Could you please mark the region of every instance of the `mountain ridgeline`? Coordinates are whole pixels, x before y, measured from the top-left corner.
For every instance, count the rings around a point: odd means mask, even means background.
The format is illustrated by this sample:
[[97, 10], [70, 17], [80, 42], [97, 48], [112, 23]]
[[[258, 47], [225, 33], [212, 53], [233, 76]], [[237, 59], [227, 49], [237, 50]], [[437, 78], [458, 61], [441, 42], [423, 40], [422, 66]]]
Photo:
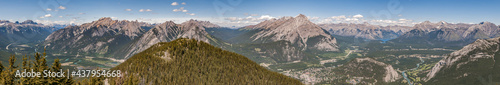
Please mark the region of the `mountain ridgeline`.
[[[327, 31], [322, 29], [318, 26], [307, 19], [305, 15], [300, 14], [295, 17], [284, 17], [277, 19], [273, 19], [264, 21], [256, 25], [247, 26], [239, 29], [241, 31], [246, 31], [239, 35], [225, 41], [235, 44], [231, 46], [234, 47], [233, 51], [251, 57], [255, 60], [266, 58], [270, 58], [274, 61], [279, 63], [284, 62], [298, 61], [312, 58], [306, 58], [308, 52], [337, 52], [339, 51], [336, 39], [330, 35]], [[251, 50], [252, 53], [247, 53]]]
[[146, 23], [134, 21], [121, 20], [123, 21], [113, 20], [108, 17], [104, 18], [100, 18], [99, 20], [77, 26], [69, 26], [63, 29], [56, 31], [47, 37], [44, 44], [48, 51], [53, 51], [53, 53], [66, 53], [70, 54], [91, 55], [99, 54], [100, 55], [106, 55], [113, 56], [114, 52], [116, 52], [124, 47], [127, 47], [128, 43], [132, 42], [132, 41], [140, 36], [150, 28], [153, 26]]
[[206, 21], [188, 20], [190, 21], [185, 22], [181, 24], [176, 24], [172, 21], [168, 21], [156, 26], [147, 32], [137, 40], [131, 43], [123, 52], [128, 54], [121, 56], [125, 56], [125, 58], [132, 56], [132, 55], [140, 52], [159, 42], [169, 42], [179, 38], [189, 38], [194, 39], [208, 43], [218, 46], [225, 44], [225, 43], [206, 32], [206, 28], [214, 28], [219, 27], [219, 26]]
[[320, 24], [319, 26], [326, 30], [332, 34], [334, 35], [345, 36], [352, 36], [356, 38], [362, 38], [371, 40], [388, 39], [393, 39], [411, 30], [412, 28], [413, 27], [405, 26], [386, 26], [372, 25], [366, 22], [362, 24], [345, 23], [333, 24]]
[[55, 28], [34, 22], [31, 20], [27, 20], [23, 22], [19, 23], [20, 22], [12, 23], [14, 22], [0, 20], [0, 47], [4, 48], [10, 44], [13, 43], [31, 43], [40, 42], [44, 40]]
[[208, 84], [212, 85], [240, 84], [265, 85], [273, 84], [284, 85], [301, 85], [301, 82], [297, 80], [278, 73], [270, 71], [254, 62], [244, 56], [215, 47], [203, 41], [181, 38], [168, 42], [163, 42], [153, 45], [149, 48], [131, 57], [123, 63], [113, 68], [113, 70], [122, 70], [126, 77], [110, 79], [112, 84], [123, 84], [127, 82], [119, 82], [121, 81], [137, 80], [137, 84], [159, 84], [164, 85], [187, 84]]
[[[398, 42], [418, 44], [420, 43], [424, 43], [434, 45], [450, 45], [461, 46], [466, 45], [478, 39], [485, 39], [492, 38], [500, 36], [500, 28], [494, 24], [489, 22], [482, 22], [478, 24], [468, 24], [460, 23], [456, 24], [448, 23], [443, 21], [436, 23], [432, 23], [428, 21], [427, 21], [417, 24], [413, 27], [414, 29], [404, 34], [393, 40], [392, 41]], [[442, 43], [449, 43], [447, 44], [440, 44]]]
[[428, 78], [426, 79], [428, 84], [445, 85], [458, 85], [462, 84], [467, 85], [475, 85], [479, 84], [488, 85], [495, 85], [500, 84], [500, 63], [495, 61], [500, 61], [500, 37], [489, 39], [480, 39], [471, 44], [468, 45], [459, 50], [452, 53], [438, 62], [427, 75]]

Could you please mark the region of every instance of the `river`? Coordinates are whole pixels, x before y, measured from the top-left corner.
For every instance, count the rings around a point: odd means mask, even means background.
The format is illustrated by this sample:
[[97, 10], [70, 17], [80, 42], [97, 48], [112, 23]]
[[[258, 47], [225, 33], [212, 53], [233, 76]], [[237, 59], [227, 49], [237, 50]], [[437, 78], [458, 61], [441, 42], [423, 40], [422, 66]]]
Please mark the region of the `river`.
[[[413, 85], [413, 81], [412, 83], [411, 80], [407, 77], [406, 72], [407, 71], [403, 71], [402, 73], [403, 77], [407, 80], [409, 85]], [[412, 69], [409, 70], [417, 70], [419, 67], [421, 63], [422, 65], [425, 61], [421, 58], [419, 56], [419, 58], [421, 62], [417, 64], [416, 65], [418, 66]]]

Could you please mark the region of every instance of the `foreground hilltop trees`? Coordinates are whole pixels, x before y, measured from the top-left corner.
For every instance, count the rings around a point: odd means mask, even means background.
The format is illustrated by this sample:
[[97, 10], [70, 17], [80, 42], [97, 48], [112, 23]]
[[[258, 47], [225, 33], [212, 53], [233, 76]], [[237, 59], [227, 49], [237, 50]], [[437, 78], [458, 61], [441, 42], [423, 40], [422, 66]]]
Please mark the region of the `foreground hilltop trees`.
[[24, 56], [23, 56], [21, 65], [15, 64], [16, 60], [16, 56], [11, 56], [9, 59], [9, 63], [7, 64], [5, 68], [0, 61], [0, 84], [5, 85], [14, 85], [12, 84], [21, 85], [37, 85], [58, 84], [66, 84], [70, 85], [72, 84], [76, 84], [72, 77], [21, 77], [17, 77], [15, 76], [18, 69], [21, 73], [25, 69], [29, 70], [33, 69], [34, 72], [41, 72], [45, 70], [50, 70], [48, 71], [56, 72], [60, 71], [61, 67], [61, 64], [58, 59], [55, 60], [52, 66], [48, 66], [47, 62], [44, 56], [46, 56], [46, 55], [45, 51], [43, 54], [35, 53], [34, 57], [32, 58], [36, 58], [34, 60], [30, 59], [32, 57]]
[[112, 69], [113, 70], [120, 70], [124, 73], [124, 77], [118, 78], [113, 78], [109, 79], [110, 84], [152, 84], [165, 85], [188, 84], [203, 84], [216, 85], [239, 84], [262, 85], [291, 85], [302, 84], [300, 81], [266, 69], [254, 62], [244, 56], [217, 48], [207, 43], [198, 40], [181, 38], [167, 43], [163, 42], [153, 45], [148, 49], [131, 57], [128, 60]]

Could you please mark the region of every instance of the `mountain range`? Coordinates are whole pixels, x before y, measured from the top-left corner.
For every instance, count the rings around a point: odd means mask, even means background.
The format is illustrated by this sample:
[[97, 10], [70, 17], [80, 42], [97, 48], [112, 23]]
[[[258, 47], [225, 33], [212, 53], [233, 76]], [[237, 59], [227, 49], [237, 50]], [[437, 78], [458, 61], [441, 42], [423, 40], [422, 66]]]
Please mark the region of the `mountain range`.
[[220, 26], [204, 21], [190, 20], [181, 24], [175, 24], [174, 22], [170, 21], [165, 22], [156, 26], [147, 32], [142, 36], [133, 42], [131, 44], [126, 50], [125, 53], [127, 53], [126, 58], [144, 50], [157, 43], [162, 42], [169, 42], [176, 39], [181, 38], [187, 38], [194, 39], [215, 45], [220, 45], [225, 43], [216, 38], [206, 32], [205, 28], [211, 28], [218, 27]]
[[448, 23], [443, 21], [436, 23], [432, 23], [428, 21], [427, 21], [417, 24], [413, 27], [414, 29], [408, 32], [407, 32], [392, 41], [398, 42], [415, 43], [424, 43], [433, 44], [440, 43], [453, 42], [461, 46], [466, 45], [476, 40], [477, 39], [485, 39], [492, 38], [500, 36], [499, 26], [489, 22], [483, 22], [476, 24], [468, 24], [460, 23], [456, 24]]
[[104, 18], [100, 18], [99, 20], [84, 24], [75, 26], [69, 26], [62, 29], [54, 32], [48, 36], [45, 40], [44, 44], [49, 51], [56, 53], [81, 54], [93, 55], [96, 54], [113, 54], [127, 45], [135, 39], [141, 36], [145, 32], [153, 26], [146, 23], [134, 21], [130, 21], [124, 20], [121, 21], [117, 20], [113, 20], [108, 17]]
[[[172, 21], [156, 24], [135, 21], [121, 20], [116, 20], [106, 17], [80, 25], [69, 25], [61, 29], [55, 26], [39, 24], [30, 20], [19, 22], [0, 21], [0, 47], [7, 47], [13, 43], [32, 43], [43, 46], [51, 53], [58, 54], [94, 56], [99, 58], [108, 57], [128, 60], [113, 69], [119, 69], [130, 72], [129, 76], [138, 76], [143, 84], [150, 83], [162, 84], [166, 83], [173, 84], [194, 84], [198, 82], [213, 84], [235, 84], [230, 82], [244, 82], [248, 84], [298, 84], [296, 80], [274, 72], [268, 71], [267, 69], [275, 70], [289, 68], [285, 70], [300, 68], [300, 70], [307, 68], [319, 68], [327, 66], [340, 66], [334, 70], [338, 75], [342, 75], [335, 84], [387, 84], [400, 83], [406, 80], [392, 66], [386, 62], [379, 61], [369, 56], [362, 58], [357, 57], [366, 55], [361, 52], [351, 55], [351, 50], [357, 51], [356, 45], [352, 44], [341, 47], [341, 45], [350, 42], [336, 41], [347, 37], [362, 38], [368, 40], [389, 40], [389, 46], [380, 46], [380, 49], [393, 46], [399, 48], [392, 44], [432, 46], [442, 47], [453, 46], [465, 47], [448, 55], [434, 65], [425, 77], [419, 76], [418, 81], [422, 78], [426, 82], [418, 82], [425, 84], [498, 84], [500, 75], [495, 72], [500, 70], [499, 64], [495, 63], [500, 47], [500, 26], [487, 22], [481, 22], [477, 24], [468, 24], [460, 23], [456, 24], [444, 22], [432, 23], [427, 21], [411, 26], [382, 26], [365, 23], [361, 24], [348, 24], [344, 23], [334, 24], [314, 24], [304, 15], [300, 14], [294, 17], [284, 17], [266, 20], [255, 25], [246, 26], [238, 29], [232, 29], [219, 26], [208, 21], [189, 20], [178, 25]], [[181, 75], [154, 75], [158, 74], [182, 74], [187, 71], [186, 75], [197, 78], [192, 79], [186, 78]], [[185, 81], [167, 82], [160, 82], [174, 78], [185, 78]], [[225, 77], [215, 81], [210, 81], [206, 79], [213, 79], [213, 75], [222, 75]], [[145, 68], [154, 69], [162, 72], [149, 73], [145, 72]], [[269, 81], [268, 83], [250, 81]], [[249, 73], [253, 75], [235, 75]], [[370, 51], [372, 50], [362, 48], [361, 50]], [[411, 46], [409, 52], [413, 52]], [[358, 82], [361, 78], [364, 82]], [[258, 63], [265, 67], [260, 67]], [[221, 72], [214, 73], [210, 71]], [[220, 69], [231, 70], [226, 71]]]
[[320, 24], [319, 26], [321, 27], [329, 32], [334, 35], [345, 36], [353, 36], [356, 38], [362, 38], [371, 40], [388, 39], [393, 39], [411, 30], [412, 28], [413, 27], [405, 26], [396, 26], [398, 25], [392, 26], [388, 26], [372, 25], [368, 23], [364, 22], [366, 23], [360, 24], [347, 23], [331, 24]]

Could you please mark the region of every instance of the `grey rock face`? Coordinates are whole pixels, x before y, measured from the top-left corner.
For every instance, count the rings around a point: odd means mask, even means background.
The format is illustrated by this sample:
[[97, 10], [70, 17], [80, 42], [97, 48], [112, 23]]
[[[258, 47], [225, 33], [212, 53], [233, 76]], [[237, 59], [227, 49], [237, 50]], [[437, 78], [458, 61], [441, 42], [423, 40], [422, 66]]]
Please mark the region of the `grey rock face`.
[[0, 46], [2, 47], [8, 44], [13, 43], [21, 43], [36, 42], [43, 41], [50, 33], [53, 28], [53, 27], [42, 25], [44, 24], [36, 24], [38, 23], [31, 21], [33, 20], [27, 20], [21, 23], [13, 23], [9, 21], [0, 20]]
[[305, 48], [301, 50], [311, 49], [325, 51], [338, 51], [338, 47], [337, 44], [336, 39], [329, 34], [324, 30], [315, 24], [309, 21], [305, 15], [300, 14], [295, 17], [283, 17], [279, 19], [266, 20], [256, 25], [249, 26], [242, 28], [244, 29], [263, 30], [254, 34], [250, 37], [253, 42], [258, 42], [262, 43], [273, 42], [282, 40], [291, 42], [293, 44], [298, 44], [298, 47]]
[[361, 38], [373, 40], [382, 39], [388, 39], [395, 38], [401, 35], [406, 32], [411, 31], [409, 30], [413, 29], [412, 27], [404, 26], [386, 26], [372, 25], [367, 23], [361, 24], [352, 24], [340, 23], [338, 24], [320, 24], [319, 26], [326, 30], [328, 30], [330, 33], [331, 34], [343, 36], [353, 36], [357, 38]]
[[[438, 62], [427, 75], [426, 81], [430, 83], [434, 83], [438, 84], [440, 82], [456, 82], [456, 84], [464, 84], [457, 81], [462, 81], [470, 83], [481, 83], [485, 84], [499, 82], [497, 77], [500, 76], [498, 72], [500, 69], [500, 63], [495, 62], [499, 60], [498, 56], [500, 48], [500, 37], [489, 39], [479, 39], [473, 43], [466, 46], [459, 50], [452, 53]], [[486, 82], [482, 82], [486, 80], [490, 80], [490, 81]], [[495, 80], [493, 82], [491, 80]]]
[[125, 59], [137, 53], [142, 51], [159, 42], [167, 42], [180, 38], [187, 38], [194, 39], [208, 43], [211, 43], [211, 41], [215, 41], [213, 39], [205, 30], [206, 27], [220, 27], [217, 25], [209, 23], [211, 22], [205, 21], [190, 20], [181, 24], [177, 24], [171, 21], [168, 21], [156, 26], [147, 32], [135, 42], [132, 43], [127, 49], [127, 55], [125, 55]]
[[[413, 30], [402, 35], [400, 38], [405, 39], [409, 39], [417, 37], [421, 37], [419, 38], [426, 37], [425, 40], [438, 41], [473, 41], [477, 39], [484, 39], [496, 37], [500, 36], [499, 34], [499, 30], [500, 28], [495, 25], [495, 24], [488, 22], [482, 22], [478, 24], [465, 24], [461, 23], [455, 24], [451, 24], [443, 21], [436, 23], [432, 23], [428, 21], [415, 25]], [[413, 34], [417, 32], [414, 31], [419, 31], [423, 32], [419, 34]], [[415, 35], [420, 35], [418, 36], [413, 36]]]
[[45, 44], [48, 50], [50, 50], [58, 52], [77, 53], [79, 52], [93, 54], [91, 53], [103, 54], [107, 54], [114, 51], [118, 50], [121, 46], [130, 42], [136, 38], [140, 36], [145, 32], [145, 28], [153, 27], [150, 24], [141, 22], [124, 20], [120, 21], [116, 20], [112, 20], [111, 18], [106, 17], [90, 23], [86, 23], [79, 26], [69, 26], [54, 32], [45, 39]]

